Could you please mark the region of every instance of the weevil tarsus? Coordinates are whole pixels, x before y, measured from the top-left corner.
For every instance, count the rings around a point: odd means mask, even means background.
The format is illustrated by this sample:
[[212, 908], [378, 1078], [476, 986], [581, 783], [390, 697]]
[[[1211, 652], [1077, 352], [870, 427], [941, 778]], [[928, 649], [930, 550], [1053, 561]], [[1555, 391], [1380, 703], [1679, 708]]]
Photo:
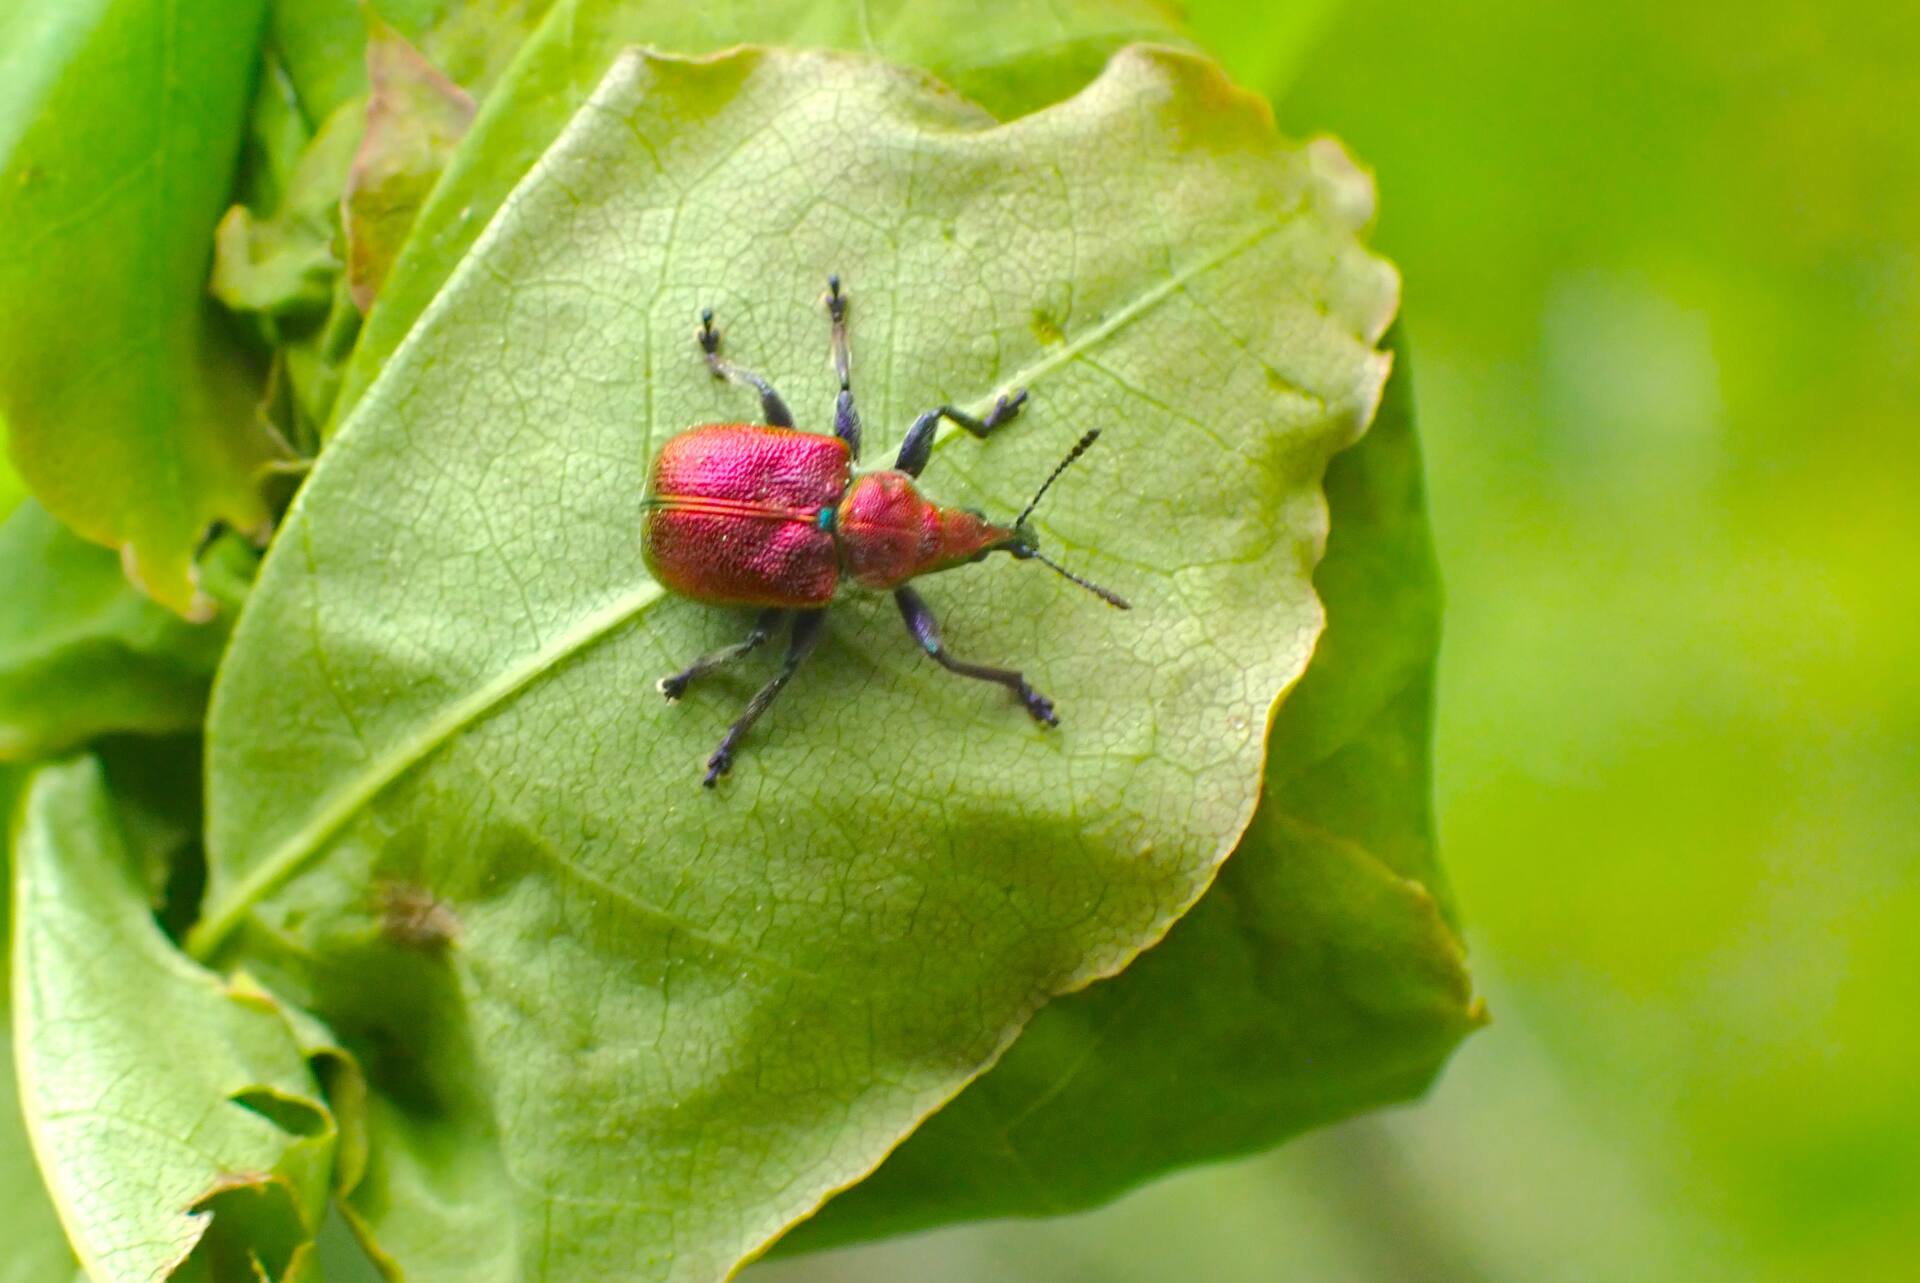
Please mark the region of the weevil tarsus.
[[701, 676], [747, 655], [762, 645], [777, 627], [785, 611], [780, 608], [769, 608], [759, 614], [750, 632], [744, 640], [715, 650], [699, 657], [680, 672], [658, 680], [657, 688], [669, 702], [678, 700], [693, 681]]
[[772, 426], [792, 429], [795, 425], [791, 412], [779, 394], [765, 378], [720, 356], [721, 336], [715, 325], [711, 307], [701, 311], [701, 322], [696, 337], [713, 377], [754, 389], [760, 396], [764, 420]]
[[948, 653], [941, 637], [937, 620], [923, 598], [909, 587], [895, 589], [894, 596], [908, 629], [923, 650], [949, 671], [964, 676], [1001, 685], [1013, 692], [1031, 716], [1043, 725], [1054, 726], [1059, 723], [1052, 702], [1035, 690], [1018, 671], [996, 668], [961, 660]]
[[1027, 398], [1027, 392], [1023, 388], [1011, 394], [1000, 396], [985, 418], [978, 418], [948, 404], [922, 413], [910, 426], [895, 462], [895, 469], [917, 478], [927, 462], [939, 422], [943, 417], [982, 440], [994, 430], [1017, 417]]
[[825, 610], [795, 612], [786, 656], [776, 674], [755, 694], [742, 714], [729, 728], [718, 747], [708, 760], [704, 786], [711, 788], [730, 770], [737, 744], [778, 697], [795, 672], [817, 645], [825, 619]]

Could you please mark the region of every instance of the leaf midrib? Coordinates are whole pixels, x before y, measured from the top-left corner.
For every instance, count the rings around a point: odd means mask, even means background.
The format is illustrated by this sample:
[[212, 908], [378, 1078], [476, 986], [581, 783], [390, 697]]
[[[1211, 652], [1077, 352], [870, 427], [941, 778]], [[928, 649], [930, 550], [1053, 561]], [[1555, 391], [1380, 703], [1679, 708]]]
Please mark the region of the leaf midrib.
[[233, 886], [188, 934], [188, 953], [205, 961], [233, 929], [252, 904], [276, 888], [323, 848], [324, 843], [372, 798], [429, 755], [461, 728], [473, 723], [578, 652], [639, 615], [666, 591], [650, 580], [631, 589], [582, 618], [550, 642], [434, 714], [342, 788]]

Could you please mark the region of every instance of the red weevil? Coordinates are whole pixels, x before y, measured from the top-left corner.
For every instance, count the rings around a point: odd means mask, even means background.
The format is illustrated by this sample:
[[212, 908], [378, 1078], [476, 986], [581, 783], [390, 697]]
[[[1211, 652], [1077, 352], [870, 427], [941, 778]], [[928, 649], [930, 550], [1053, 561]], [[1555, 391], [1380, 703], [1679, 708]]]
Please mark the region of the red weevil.
[[1019, 559], [1036, 559], [1119, 609], [1129, 608], [1120, 596], [1078, 577], [1043, 556], [1027, 519], [1054, 480], [1098, 438], [1097, 428], [1082, 437], [1009, 527], [995, 524], [976, 511], [943, 507], [922, 497], [914, 481], [928, 461], [938, 421], [944, 417], [980, 439], [1016, 416], [1027, 396], [1023, 390], [1000, 398], [984, 420], [943, 404], [913, 421], [891, 469], [853, 475], [860, 448], [860, 426], [851, 391], [846, 296], [836, 275], [827, 290], [832, 359], [840, 383], [833, 437], [797, 430], [785, 402], [765, 379], [724, 359], [710, 309], [702, 312], [697, 338], [713, 376], [757, 390], [767, 425], [731, 423], [696, 426], [667, 440], [655, 460], [645, 506], [642, 555], [659, 584], [701, 602], [761, 608], [745, 640], [703, 656], [657, 685], [669, 701], [678, 699], [693, 680], [756, 649], [791, 614], [789, 650], [779, 671], [757, 692], [708, 760], [704, 784], [710, 788], [730, 769], [738, 742], [766, 711], [817, 643], [826, 610], [842, 585], [893, 593], [908, 629], [927, 654], [954, 673], [1006, 686], [1041, 725], [1057, 725], [1052, 702], [1033, 689], [1019, 672], [966, 662], [946, 652], [934, 615], [907, 581], [1004, 551]]

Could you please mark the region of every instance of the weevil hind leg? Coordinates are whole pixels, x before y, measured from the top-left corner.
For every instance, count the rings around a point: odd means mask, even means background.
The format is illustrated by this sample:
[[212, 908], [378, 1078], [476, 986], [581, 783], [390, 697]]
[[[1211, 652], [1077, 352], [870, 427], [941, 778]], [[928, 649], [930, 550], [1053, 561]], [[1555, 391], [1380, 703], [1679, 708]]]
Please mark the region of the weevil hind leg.
[[795, 612], [787, 654], [779, 671], [756, 693], [741, 716], [732, 724], [718, 747], [708, 760], [703, 784], [710, 789], [730, 770], [737, 744], [774, 702], [798, 668], [817, 645], [826, 614], [824, 610]]
[[1023, 389], [1000, 397], [985, 418], [977, 418], [948, 404], [922, 413], [910, 427], [896, 459], [895, 468], [916, 478], [928, 461], [935, 433], [941, 419], [947, 419], [976, 437], [984, 439], [994, 430], [1017, 417], [1027, 398], [1027, 392]]
[[1048, 726], [1058, 725], [1058, 719], [1051, 701], [1033, 689], [1019, 672], [976, 664], [955, 658], [945, 650], [935, 617], [923, 599], [910, 588], [903, 587], [895, 590], [895, 598], [907, 627], [923, 650], [948, 670], [960, 675], [1001, 685], [1012, 691], [1035, 721]]
[[747, 655], [764, 643], [778, 625], [785, 612], [779, 608], [770, 608], [760, 613], [747, 637], [740, 642], [723, 647], [701, 656], [680, 672], [659, 680], [657, 688], [669, 702], [679, 699], [694, 679]]
[[752, 388], [760, 395], [764, 420], [771, 426], [786, 428], [795, 427], [790, 410], [775, 389], [761, 376], [734, 364], [720, 355], [721, 335], [713, 322], [713, 311], [709, 308], [701, 311], [701, 323], [696, 336], [708, 366], [714, 377]]
[[850, 385], [851, 352], [847, 324], [848, 297], [837, 274], [829, 277], [826, 302], [831, 324], [831, 349], [833, 365], [839, 384], [834, 423], [834, 434], [847, 443], [852, 458], [857, 461], [860, 457], [861, 427]]

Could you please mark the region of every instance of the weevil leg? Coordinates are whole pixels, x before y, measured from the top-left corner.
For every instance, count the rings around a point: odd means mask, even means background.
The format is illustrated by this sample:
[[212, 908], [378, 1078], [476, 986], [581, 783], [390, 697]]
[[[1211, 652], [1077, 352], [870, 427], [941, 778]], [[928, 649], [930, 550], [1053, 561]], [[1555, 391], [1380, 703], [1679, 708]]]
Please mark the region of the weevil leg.
[[923, 413], [911, 425], [896, 459], [895, 468], [916, 478], [927, 463], [939, 420], [946, 418], [978, 438], [984, 438], [995, 429], [1016, 417], [1027, 398], [1027, 392], [1023, 389], [1001, 396], [984, 419], [977, 418], [950, 405], [944, 405]]
[[1050, 727], [1059, 723], [1052, 702], [1033, 689], [1019, 672], [971, 663], [951, 656], [944, 648], [936, 619], [923, 599], [909, 587], [895, 589], [895, 598], [907, 627], [923, 650], [948, 670], [957, 674], [1002, 685], [1014, 693], [1035, 720]]
[[833, 365], [839, 381], [834, 423], [835, 434], [848, 444], [853, 460], [860, 458], [861, 427], [850, 386], [850, 343], [846, 324], [847, 296], [843, 290], [838, 275], [832, 275], [828, 282], [827, 305], [831, 321], [831, 344]]
[[795, 613], [787, 654], [780, 669], [754, 696], [743, 713], [732, 725], [707, 763], [708, 770], [703, 782], [706, 787], [714, 787], [718, 779], [729, 772], [737, 743], [766, 711], [817, 644], [825, 617], [824, 609]]
[[712, 309], [703, 309], [697, 338], [708, 366], [714, 377], [754, 388], [760, 395], [765, 423], [776, 427], [791, 428], [795, 425], [792, 414], [776, 390], [761, 376], [736, 365], [720, 356], [720, 334], [713, 322]]
[[771, 608], [761, 612], [748, 635], [744, 640], [701, 656], [679, 673], [660, 679], [656, 688], [670, 701], [678, 700], [696, 678], [745, 656], [764, 643], [778, 625], [785, 611], [779, 608]]

